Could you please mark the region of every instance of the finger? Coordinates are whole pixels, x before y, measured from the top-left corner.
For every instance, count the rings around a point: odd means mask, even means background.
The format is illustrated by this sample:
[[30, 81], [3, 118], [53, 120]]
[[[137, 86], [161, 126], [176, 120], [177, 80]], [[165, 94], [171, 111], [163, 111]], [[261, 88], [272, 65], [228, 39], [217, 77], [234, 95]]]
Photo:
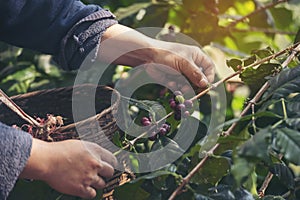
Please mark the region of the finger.
[[100, 159], [106, 162], [115, 167], [116, 167], [118, 162], [117, 161], [116, 157], [109, 151], [103, 148], [97, 144], [95, 143], [90, 143], [90, 146], [92, 154], [94, 154], [95, 157], [98, 158], [100, 157]]
[[101, 147], [102, 151], [100, 152], [100, 156], [101, 160], [109, 164], [112, 169], [118, 165], [118, 162], [115, 156], [109, 151]]
[[214, 67], [210, 67], [212, 68], [206, 68], [208, 69], [204, 70], [204, 74], [205, 74], [209, 82], [212, 83], [215, 77], [215, 72]]
[[100, 189], [104, 188], [106, 184], [105, 181], [99, 176], [97, 175], [96, 174], [95, 179], [91, 185], [93, 188]]
[[199, 49], [200, 53], [198, 53], [196, 59], [195, 58], [195, 63], [198, 67], [203, 68], [204, 73], [206, 76], [209, 82], [212, 82], [214, 78], [215, 74], [215, 66], [212, 60], [205, 54]]
[[108, 177], [106, 178], [112, 177], [114, 173], [114, 169], [111, 165], [104, 161], [101, 161], [101, 165], [100, 163], [98, 170], [98, 174], [102, 177]]
[[201, 88], [206, 88], [208, 85], [208, 81], [206, 77], [203, 73], [201, 69], [197, 66], [192, 64], [189, 62], [188, 62], [181, 68], [181, 72], [186, 76], [187, 76], [192, 83]]
[[82, 198], [86, 199], [90, 199], [95, 198], [97, 194], [95, 189], [89, 186], [88, 186], [84, 188], [78, 196], [80, 196]]

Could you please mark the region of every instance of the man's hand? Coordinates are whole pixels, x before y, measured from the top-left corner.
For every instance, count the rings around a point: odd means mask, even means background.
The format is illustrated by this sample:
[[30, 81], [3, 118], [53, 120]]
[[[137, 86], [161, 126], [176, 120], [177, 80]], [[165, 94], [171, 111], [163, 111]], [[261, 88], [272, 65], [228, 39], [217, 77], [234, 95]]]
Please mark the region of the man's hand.
[[142, 65], [146, 64], [149, 68], [145, 69], [156, 77], [161, 75], [158, 73], [152, 72], [151, 65], [156, 64], [170, 67], [183, 74], [197, 87], [205, 88], [208, 84], [208, 82], [212, 82], [214, 77], [214, 65], [210, 58], [205, 54], [198, 47], [176, 43], [160, 41], [146, 36], [130, 28], [117, 24], [108, 28], [104, 34], [102, 40], [98, 54], [98, 59], [110, 63], [134, 66]]
[[30, 157], [20, 177], [45, 181], [52, 187], [58, 191], [67, 194], [77, 196], [84, 198], [92, 198], [96, 196], [96, 189], [100, 189], [105, 187], [105, 182], [102, 177], [111, 177], [114, 172], [114, 167], [117, 163], [116, 158], [109, 152], [96, 144], [77, 140], [68, 140], [60, 142], [47, 143], [33, 138], [33, 144]]
[[[175, 43], [156, 41], [157, 45], [157, 48], [155, 48], [156, 54], [153, 58], [153, 63], [161, 64], [170, 67], [183, 74], [196, 86], [202, 88], [207, 87], [208, 83], [213, 81], [214, 77], [214, 65], [210, 58], [205, 54], [201, 50], [199, 47]], [[157, 76], [162, 76], [161, 73], [151, 72]], [[148, 71], [152, 71], [149, 68]]]

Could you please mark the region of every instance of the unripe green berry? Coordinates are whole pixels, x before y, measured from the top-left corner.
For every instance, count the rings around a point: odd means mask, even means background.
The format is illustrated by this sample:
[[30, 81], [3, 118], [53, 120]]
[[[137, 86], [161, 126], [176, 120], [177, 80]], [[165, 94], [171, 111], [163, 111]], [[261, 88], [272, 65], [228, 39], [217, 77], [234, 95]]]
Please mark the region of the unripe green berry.
[[175, 101], [180, 104], [184, 103], [185, 100], [183, 96], [182, 95], [178, 95], [175, 97]]

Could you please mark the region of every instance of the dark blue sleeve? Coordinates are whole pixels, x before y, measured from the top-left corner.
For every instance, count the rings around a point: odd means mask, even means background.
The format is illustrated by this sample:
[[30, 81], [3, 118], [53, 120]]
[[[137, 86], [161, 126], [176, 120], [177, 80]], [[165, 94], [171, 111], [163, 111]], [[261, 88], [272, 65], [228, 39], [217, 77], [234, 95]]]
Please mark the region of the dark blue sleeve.
[[[82, 62], [89, 52], [98, 45], [100, 37], [106, 29], [113, 24], [118, 23], [114, 19], [114, 15], [108, 11], [96, 5], [84, 5], [80, 0], [0, 0], [0, 40], [18, 46], [32, 49], [55, 56], [58, 63], [63, 69], [75, 69], [79, 67], [77, 62]], [[86, 38], [78, 37], [88, 30], [91, 34]], [[97, 22], [100, 28], [92, 24]]]
[[32, 143], [32, 138], [30, 134], [23, 132], [0, 123], [0, 199], [2, 200], [7, 198], [10, 192], [13, 188], [20, 174], [25, 166], [30, 155]]

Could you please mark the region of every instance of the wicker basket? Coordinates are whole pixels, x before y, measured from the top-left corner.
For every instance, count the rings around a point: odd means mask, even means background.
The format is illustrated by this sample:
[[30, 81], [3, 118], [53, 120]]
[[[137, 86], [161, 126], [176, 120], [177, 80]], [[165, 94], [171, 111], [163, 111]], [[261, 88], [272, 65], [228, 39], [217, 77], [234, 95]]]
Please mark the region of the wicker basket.
[[[109, 149], [112, 143], [106, 140], [112, 140], [113, 134], [117, 131], [122, 133], [116, 123], [115, 114], [119, 106], [120, 98], [120, 94], [115, 90], [106, 86], [97, 86], [88, 84], [79, 86], [37, 91], [11, 97], [11, 99], [27, 113], [31, 116], [43, 118], [50, 114], [57, 116], [62, 116], [64, 119], [64, 125], [56, 129], [54, 133], [51, 134], [55, 141], [69, 139], [79, 139], [79, 135], [76, 130], [86, 130], [87, 134], [85, 134], [84, 138], [80, 137], [80, 139], [91, 141], [97, 141], [98, 144], [105, 148]], [[75, 123], [74, 122], [72, 111], [72, 98], [75, 94], [76, 99], [80, 101], [92, 97], [89, 95], [95, 95], [95, 106], [96, 116], [90, 116]], [[116, 172], [115, 176], [109, 180], [107, 186], [104, 190], [104, 194], [103, 199], [113, 199], [112, 193], [115, 187], [131, 180], [133, 177], [130, 173], [122, 172]], [[14, 125], [21, 126], [28, 123], [0, 102], [0, 121], [8, 125]], [[99, 127], [94, 129], [91, 125], [96, 119], [101, 129], [102, 132], [95, 134], [95, 130], [99, 130]], [[114, 94], [114, 103], [110, 102]], [[96, 95], [92, 93], [96, 91]], [[89, 134], [90, 131], [93, 134]]]

